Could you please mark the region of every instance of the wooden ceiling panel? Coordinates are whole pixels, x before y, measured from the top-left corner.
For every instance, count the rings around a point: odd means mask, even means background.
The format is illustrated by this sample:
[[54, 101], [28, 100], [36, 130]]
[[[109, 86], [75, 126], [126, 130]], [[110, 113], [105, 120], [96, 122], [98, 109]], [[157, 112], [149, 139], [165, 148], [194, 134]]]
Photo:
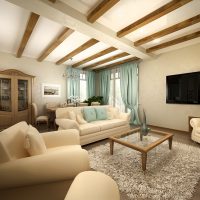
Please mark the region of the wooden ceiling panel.
[[52, 42], [44, 51], [41, 55], [37, 60], [40, 61], [44, 60], [51, 52], [55, 49], [67, 38], [75, 31], [66, 27], [58, 37], [53, 41]]
[[38, 20], [40, 16], [37, 14], [32, 12], [30, 15], [25, 31], [20, 44], [16, 57], [19, 58], [21, 57], [27, 44], [32, 33]]
[[99, 42], [99, 41], [95, 39], [92, 39], [88, 41], [79, 47], [68, 54], [56, 62], [57, 65], [58, 63], [58, 65], [63, 63], [71, 58], [76, 55], [83, 51]]
[[147, 53], [153, 52], [158, 50], [161, 49], [174, 45], [190, 40], [195, 38], [200, 37], [200, 31], [196, 31], [198, 32], [195, 32], [191, 34], [186, 35], [182, 37], [169, 41], [155, 46], [151, 47], [147, 49], [146, 50]]
[[95, 63], [91, 65], [87, 66], [83, 68], [84, 70], [92, 68], [105, 63], [110, 62], [117, 59], [118, 59], [129, 55], [131, 55], [125, 52], [118, 54], [114, 56], [108, 58]]
[[121, 0], [104, 0], [97, 6], [96, 7], [96, 8], [91, 11], [87, 18], [87, 20], [91, 23], [93, 23], [106, 12], [111, 8], [117, 3]]
[[200, 22], [200, 15], [196, 15], [198, 16], [195, 16], [191, 18], [174, 25], [165, 29], [148, 36], [139, 40], [135, 42], [134, 43], [135, 46], [138, 46], [144, 44], [153, 40], [157, 38], [159, 38], [172, 33], [185, 28], [189, 26], [193, 25]]
[[112, 52], [118, 49], [114, 48], [116, 47], [111, 47], [109, 48], [108, 48], [93, 55], [87, 58], [86, 58], [83, 60], [79, 62], [72, 65], [72, 67], [77, 67], [83, 64], [93, 60], [107, 54]]
[[193, 0], [173, 0], [163, 6], [147, 15], [133, 23], [128, 26], [117, 32], [117, 36], [120, 37], [122, 37], [140, 28], [157, 19], [167, 14], [192, 1]]

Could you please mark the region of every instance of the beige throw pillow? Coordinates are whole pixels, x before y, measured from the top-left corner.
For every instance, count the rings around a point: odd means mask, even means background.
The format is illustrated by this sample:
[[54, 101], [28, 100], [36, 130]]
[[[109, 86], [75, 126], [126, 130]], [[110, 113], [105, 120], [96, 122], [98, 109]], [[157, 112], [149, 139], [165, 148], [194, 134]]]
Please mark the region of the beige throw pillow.
[[35, 128], [30, 125], [29, 124], [28, 132], [27, 130], [27, 135], [25, 137], [25, 142], [24, 146], [27, 151], [31, 157], [32, 156], [42, 154], [46, 152], [46, 147], [43, 139], [41, 135], [36, 128]]
[[80, 124], [86, 124], [88, 122], [86, 121], [85, 121], [82, 115], [78, 114], [77, 115], [77, 122]]
[[63, 129], [75, 129], [79, 130], [79, 125], [75, 120], [67, 119], [56, 119], [56, 124]]
[[111, 112], [112, 118], [113, 119], [118, 119], [119, 117], [119, 113], [120, 115], [119, 110], [119, 109], [115, 107], [109, 107], [108, 110], [108, 112]]
[[75, 120], [76, 122], [76, 115], [74, 111], [68, 111], [69, 118], [72, 120]]
[[114, 116], [112, 112], [111, 111], [107, 111], [107, 119], [112, 120], [110, 119], [114, 119]]

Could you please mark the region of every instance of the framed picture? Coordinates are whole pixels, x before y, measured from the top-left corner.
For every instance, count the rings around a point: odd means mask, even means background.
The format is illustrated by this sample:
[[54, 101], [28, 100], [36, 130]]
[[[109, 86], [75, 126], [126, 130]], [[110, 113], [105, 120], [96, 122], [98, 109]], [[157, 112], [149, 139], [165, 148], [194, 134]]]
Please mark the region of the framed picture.
[[43, 83], [42, 86], [42, 96], [45, 97], [60, 97], [61, 90], [61, 86], [57, 84], [49, 84]]

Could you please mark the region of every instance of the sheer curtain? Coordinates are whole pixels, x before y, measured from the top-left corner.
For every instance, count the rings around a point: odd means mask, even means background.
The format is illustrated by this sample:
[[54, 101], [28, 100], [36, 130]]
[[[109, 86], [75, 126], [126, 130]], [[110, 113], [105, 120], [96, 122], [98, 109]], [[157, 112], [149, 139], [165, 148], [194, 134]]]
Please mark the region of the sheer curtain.
[[68, 67], [66, 68], [67, 78], [67, 98], [72, 97], [80, 97], [80, 74], [81, 70], [77, 69], [74, 69], [70, 67]]
[[99, 92], [100, 96], [103, 96], [103, 102], [104, 104], [108, 104], [109, 100], [110, 83], [110, 78], [111, 72], [110, 70], [102, 70], [104, 71], [100, 71], [99, 74]]
[[126, 63], [122, 65], [120, 65], [120, 86], [122, 99], [127, 109], [128, 108], [129, 108], [131, 112], [131, 118], [130, 123], [133, 124], [137, 125], [141, 123], [140, 122], [138, 114], [138, 78], [137, 74], [138, 68], [138, 63]]
[[87, 80], [86, 78], [87, 82], [87, 98], [89, 98], [95, 96], [95, 72], [91, 71], [87, 71], [86, 74]]

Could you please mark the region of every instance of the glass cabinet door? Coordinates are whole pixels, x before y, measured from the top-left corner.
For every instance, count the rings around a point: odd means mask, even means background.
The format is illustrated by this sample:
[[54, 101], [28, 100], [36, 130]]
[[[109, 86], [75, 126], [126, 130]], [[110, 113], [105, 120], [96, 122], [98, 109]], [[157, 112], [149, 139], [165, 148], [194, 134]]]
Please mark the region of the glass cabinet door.
[[10, 112], [12, 111], [11, 106], [11, 79], [5, 78], [0, 78], [0, 111]]
[[28, 109], [28, 80], [18, 80], [18, 111], [22, 111]]

